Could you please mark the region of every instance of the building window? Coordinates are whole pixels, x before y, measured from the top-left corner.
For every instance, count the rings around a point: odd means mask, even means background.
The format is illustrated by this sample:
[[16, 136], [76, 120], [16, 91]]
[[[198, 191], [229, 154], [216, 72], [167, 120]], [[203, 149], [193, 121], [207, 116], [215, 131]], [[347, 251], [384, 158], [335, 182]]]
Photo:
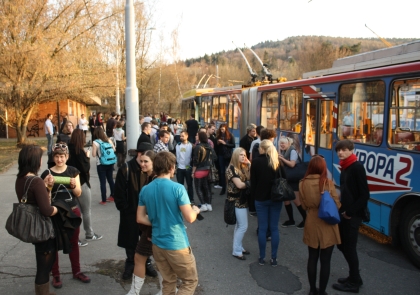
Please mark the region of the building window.
[[69, 101], [68, 106], [68, 114], [69, 116], [73, 116], [73, 102], [71, 101]]

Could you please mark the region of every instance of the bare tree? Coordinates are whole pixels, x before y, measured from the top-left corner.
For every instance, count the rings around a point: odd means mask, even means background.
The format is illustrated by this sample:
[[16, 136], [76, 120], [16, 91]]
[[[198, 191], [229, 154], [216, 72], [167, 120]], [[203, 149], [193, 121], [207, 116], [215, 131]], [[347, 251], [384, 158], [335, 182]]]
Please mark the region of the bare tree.
[[28, 1], [22, 0], [0, 0], [0, 82], [1, 88], [0, 101], [9, 111], [14, 113], [13, 120], [6, 120], [5, 116], [0, 115], [0, 119], [10, 126], [16, 128], [18, 144], [24, 144], [26, 140], [26, 128], [34, 110], [40, 103], [63, 99], [83, 100], [90, 96], [109, 92], [108, 67], [103, 61], [96, 45], [97, 41], [97, 27], [105, 20], [112, 16], [114, 12], [107, 10], [106, 0], [63, 0], [59, 1], [37, 0]]

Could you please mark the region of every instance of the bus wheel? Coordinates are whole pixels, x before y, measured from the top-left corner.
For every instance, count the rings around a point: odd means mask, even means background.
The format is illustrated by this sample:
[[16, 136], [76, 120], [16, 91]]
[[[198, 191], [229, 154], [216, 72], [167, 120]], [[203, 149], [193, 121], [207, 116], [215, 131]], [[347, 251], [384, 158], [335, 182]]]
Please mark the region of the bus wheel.
[[401, 241], [403, 248], [405, 252], [409, 257], [413, 264], [420, 268], [420, 204], [418, 203], [413, 206], [408, 206], [404, 211], [402, 215], [402, 220], [400, 230], [401, 237]]

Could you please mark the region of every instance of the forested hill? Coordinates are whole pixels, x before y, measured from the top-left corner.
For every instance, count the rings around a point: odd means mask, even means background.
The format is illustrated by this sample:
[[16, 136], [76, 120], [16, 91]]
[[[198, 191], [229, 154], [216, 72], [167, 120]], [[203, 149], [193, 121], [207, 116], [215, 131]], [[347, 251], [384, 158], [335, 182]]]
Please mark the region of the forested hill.
[[[377, 38], [353, 38], [318, 36], [293, 36], [283, 40], [271, 41], [263, 41], [251, 47], [258, 55], [265, 64], [267, 64], [274, 77], [278, 77], [283, 76], [290, 80], [299, 78], [305, 72], [328, 68], [332, 66], [333, 61], [339, 58], [364, 52], [385, 48], [386, 46], [382, 41]], [[214, 53], [197, 58], [188, 59], [184, 61], [186, 67], [192, 70], [198, 67], [202, 70], [204, 65], [208, 72], [215, 73], [215, 66], [218, 65], [219, 82], [220, 86], [224, 86], [230, 82], [226, 80], [247, 82], [249, 75], [246, 65], [238, 50], [231, 50]], [[261, 68], [256, 59], [250, 51], [245, 48], [241, 48], [252, 67], [255, 71], [260, 72]], [[386, 39], [393, 45], [397, 45], [410, 42], [417, 39], [399, 38]]]

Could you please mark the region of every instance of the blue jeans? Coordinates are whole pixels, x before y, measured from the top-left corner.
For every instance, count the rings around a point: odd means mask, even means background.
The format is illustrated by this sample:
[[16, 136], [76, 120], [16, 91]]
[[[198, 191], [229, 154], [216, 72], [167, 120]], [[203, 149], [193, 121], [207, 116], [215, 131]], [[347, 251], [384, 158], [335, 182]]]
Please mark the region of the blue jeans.
[[282, 202], [272, 202], [271, 200], [265, 201], [259, 201], [255, 200], [255, 205], [257, 213], [258, 225], [259, 230], [258, 233], [258, 239], [260, 255], [260, 258], [265, 258], [266, 242], [266, 235], [268, 227], [270, 227], [271, 233], [271, 258], [277, 258], [277, 253], [280, 240], [278, 226], [282, 204]]
[[177, 182], [183, 185], [184, 185], [184, 180], [186, 181], [188, 190], [188, 195], [191, 202], [192, 203], [194, 203], [194, 194], [192, 180], [192, 169], [190, 168], [186, 169], [182, 169], [178, 168], [176, 174]]
[[102, 165], [97, 165], [97, 171], [100, 182], [100, 185], [102, 202], [106, 202], [106, 182], [107, 180], [111, 191], [110, 196], [114, 196], [114, 191], [113, 170], [113, 164], [109, 165], [104, 165], [100, 164]]
[[46, 134], [47, 140], [48, 140], [47, 147], [47, 153], [50, 154], [51, 154], [52, 150], [53, 142], [53, 135], [49, 134]]
[[237, 256], [242, 256], [245, 249], [243, 247], [242, 243], [245, 232], [246, 233], [248, 226], [248, 209], [246, 208], [235, 208], [235, 213], [237, 222], [236, 223], [234, 231], [233, 244], [233, 250], [232, 255]]

